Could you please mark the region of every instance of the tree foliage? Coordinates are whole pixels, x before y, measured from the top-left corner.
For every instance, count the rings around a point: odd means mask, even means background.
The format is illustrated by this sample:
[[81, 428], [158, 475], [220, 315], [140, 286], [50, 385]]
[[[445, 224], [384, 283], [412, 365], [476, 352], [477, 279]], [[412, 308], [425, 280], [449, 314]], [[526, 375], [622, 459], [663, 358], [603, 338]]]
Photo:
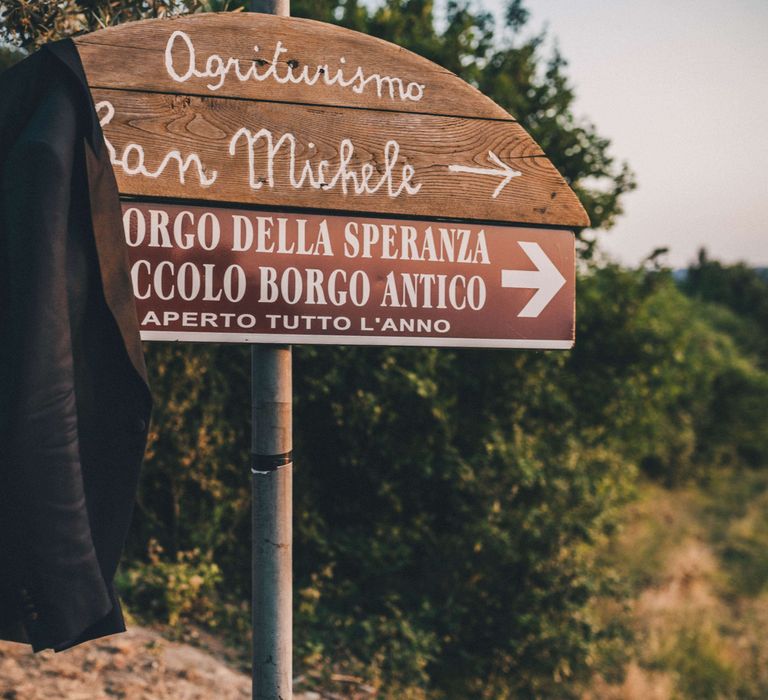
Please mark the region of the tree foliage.
[[[638, 469], [668, 485], [708, 477], [715, 464], [748, 469], [768, 462], [768, 415], [763, 407], [768, 374], [744, 344], [724, 327], [736, 327], [742, 318], [729, 309], [685, 295], [667, 270], [589, 267], [579, 280], [579, 339], [571, 353], [303, 347], [295, 350], [297, 655], [301, 666], [330, 684], [332, 672], [363, 676], [387, 697], [489, 697], [570, 697], [591, 671], [592, 662], [620, 630], [593, 613], [595, 601], [613, 597], [616, 574], [595, 558], [596, 547], [615, 531], [619, 506], [631, 495]], [[237, 347], [186, 348], [155, 344], [147, 347], [157, 396], [169, 397], [158, 406], [132, 552], [139, 557], [153, 536], [175, 557], [177, 549], [205, 551], [222, 568], [230, 595], [245, 597], [248, 591], [247, 494], [242, 476], [247, 459], [247, 353]]]
[[95, 30], [129, 21], [172, 16], [203, 8], [203, 0], [0, 0], [0, 39], [12, 45], [28, 50], [33, 50], [50, 41]]
[[736, 335], [741, 343], [752, 352], [763, 367], [768, 367], [768, 269], [757, 270], [742, 263], [728, 266], [709, 258], [706, 250], [702, 249], [696, 263], [689, 268], [682, 282], [682, 287], [686, 293], [697, 299], [726, 307], [735, 313], [727, 316], [718, 315], [717, 319], [723, 330]]

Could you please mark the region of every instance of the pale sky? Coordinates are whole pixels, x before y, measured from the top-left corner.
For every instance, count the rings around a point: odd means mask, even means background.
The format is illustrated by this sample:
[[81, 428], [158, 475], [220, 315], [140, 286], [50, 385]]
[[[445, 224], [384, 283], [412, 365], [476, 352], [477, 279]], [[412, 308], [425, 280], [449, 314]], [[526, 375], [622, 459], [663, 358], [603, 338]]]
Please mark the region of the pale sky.
[[[680, 268], [695, 258], [698, 248], [704, 245], [713, 257], [729, 262], [742, 260], [754, 265], [768, 265], [768, 0], [528, 0], [530, 30], [546, 27], [569, 63], [567, 71], [577, 91], [575, 113], [592, 121], [600, 134], [611, 139], [613, 155], [628, 161], [637, 174], [638, 189], [626, 198], [625, 214], [613, 230], [599, 236], [608, 252], [623, 263], [636, 264], [656, 247], [669, 246], [668, 264]], [[480, 0], [479, 5], [501, 14], [504, 0]]]

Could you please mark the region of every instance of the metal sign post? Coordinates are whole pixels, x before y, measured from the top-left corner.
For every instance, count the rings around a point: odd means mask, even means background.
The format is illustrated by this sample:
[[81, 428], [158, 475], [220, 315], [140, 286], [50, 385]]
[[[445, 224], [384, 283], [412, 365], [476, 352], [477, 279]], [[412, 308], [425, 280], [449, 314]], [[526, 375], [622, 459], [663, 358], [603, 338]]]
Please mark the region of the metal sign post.
[[252, 580], [253, 699], [261, 700], [289, 700], [292, 696], [292, 406], [291, 346], [254, 345], [251, 352], [252, 374]]
[[[252, 414], [252, 697], [256, 700], [292, 700], [292, 370], [292, 351], [290, 346], [268, 345], [253, 345], [251, 349]], [[290, 0], [251, 0], [252, 11], [289, 17]]]

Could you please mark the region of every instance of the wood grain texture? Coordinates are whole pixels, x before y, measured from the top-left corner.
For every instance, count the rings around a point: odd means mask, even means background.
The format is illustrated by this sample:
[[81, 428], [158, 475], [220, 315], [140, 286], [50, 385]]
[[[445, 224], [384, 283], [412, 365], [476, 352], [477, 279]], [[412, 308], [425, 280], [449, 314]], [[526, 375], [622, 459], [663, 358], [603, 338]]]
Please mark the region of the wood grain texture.
[[[482, 117], [508, 120], [513, 119], [505, 110], [451, 72], [415, 54], [395, 45], [358, 32], [311, 20], [279, 17], [253, 13], [208, 13], [180, 18], [137, 22], [103, 30], [76, 39], [90, 87], [133, 89], [173, 93], [392, 110], [422, 113]], [[273, 79], [239, 81], [233, 65], [222, 85], [216, 89], [219, 79], [193, 77], [183, 82], [173, 80], [164, 66], [167, 42], [176, 31], [184, 31], [193, 43], [197, 67], [203, 71], [210, 56], [217, 55], [225, 61], [230, 57], [239, 59], [242, 74], [256, 62], [258, 73], [264, 74], [273, 60], [278, 40], [286, 49], [276, 61], [277, 74], [283, 80], [290, 70], [297, 79], [305, 68], [312, 79], [318, 67], [329, 67], [314, 85], [281, 83]], [[373, 79], [358, 93], [353, 85], [348, 88], [325, 84], [325, 77], [340, 68], [351, 78], [359, 65], [367, 78], [376, 75], [401, 79], [403, 86], [413, 83], [425, 86], [421, 100], [399, 99], [399, 85], [394, 85], [394, 99], [390, 92], [390, 83], [385, 81], [379, 96], [377, 80]], [[189, 52], [184, 40], [178, 36], [173, 43], [174, 69], [181, 75], [189, 65]]]
[[[534, 141], [507, 112], [452, 73], [398, 46], [352, 31], [315, 21], [245, 13], [221, 13], [130, 23], [76, 39], [95, 102], [108, 101], [115, 113], [103, 127], [116, 152], [113, 161], [121, 194], [376, 213], [578, 227], [589, 226], [588, 218], [578, 199]], [[244, 127], [251, 135], [265, 128], [273, 139], [291, 138], [298, 170], [307, 159], [309, 172], [325, 159], [325, 171], [316, 170], [316, 186], [291, 183], [288, 147], [276, 150], [271, 173], [266, 167], [264, 138], [255, 145], [252, 164], [244, 137], [230, 149], [233, 138]], [[345, 169], [359, 174], [334, 180], [330, 173], [339, 166], [345, 138], [355, 147]], [[344, 191], [343, 183], [355, 184], [355, 176], [366, 183], [359, 193]], [[400, 196], [391, 196], [395, 170], [401, 173]], [[520, 173], [500, 188], [505, 172], [502, 168]], [[386, 186], [368, 186], [387, 174], [393, 172]], [[398, 153], [393, 167], [392, 142], [396, 141]], [[410, 185], [404, 169], [414, 169]]]
[[[277, 103], [95, 89], [92, 94], [104, 119], [113, 107], [115, 113], [104, 127], [105, 135], [115, 152], [115, 170], [121, 194], [249, 203], [256, 205], [304, 207], [334, 210], [575, 226], [587, 225], [582, 208], [561, 176], [517, 123], [418, 114], [299, 105], [286, 106]], [[360, 182], [365, 163], [369, 169], [372, 190], [386, 172], [386, 143], [396, 141], [400, 153], [392, 170], [392, 189], [383, 184], [376, 192], [355, 193], [351, 176], [346, 195], [340, 178], [330, 185], [340, 163], [340, 143], [346, 138], [353, 146], [346, 172], [356, 172]], [[271, 181], [269, 175], [266, 136], [253, 143], [253, 177], [250, 171], [250, 144], [244, 136], [237, 140], [232, 155], [230, 149], [234, 135], [243, 127], [255, 134], [264, 128], [273, 134], [273, 147], [284, 134], [294, 135], [274, 152]], [[492, 197], [503, 176], [449, 171], [449, 165], [493, 169], [489, 151], [522, 175], [512, 178], [496, 198]], [[320, 160], [328, 160], [323, 187], [295, 186], [306, 161], [315, 174]], [[397, 197], [389, 195], [402, 181], [402, 170], [405, 165], [413, 167], [412, 186], [420, 188], [416, 194], [403, 189]], [[143, 163], [145, 173], [155, 174], [170, 151], [177, 152], [157, 178], [135, 173]], [[185, 172], [182, 184], [179, 165], [195, 153], [198, 159]], [[291, 144], [295, 163], [291, 168]]]

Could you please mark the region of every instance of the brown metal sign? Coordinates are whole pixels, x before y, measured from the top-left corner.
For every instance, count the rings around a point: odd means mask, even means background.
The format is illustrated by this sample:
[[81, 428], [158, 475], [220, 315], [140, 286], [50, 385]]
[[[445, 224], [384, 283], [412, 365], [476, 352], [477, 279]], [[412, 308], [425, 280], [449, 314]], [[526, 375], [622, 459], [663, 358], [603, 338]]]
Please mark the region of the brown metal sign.
[[569, 231], [433, 221], [263, 211], [247, 209], [126, 201], [123, 205], [123, 223], [130, 256], [130, 268], [143, 339], [213, 342], [252, 342], [387, 345], [458, 346], [565, 349], [573, 346], [575, 282], [574, 236]]

